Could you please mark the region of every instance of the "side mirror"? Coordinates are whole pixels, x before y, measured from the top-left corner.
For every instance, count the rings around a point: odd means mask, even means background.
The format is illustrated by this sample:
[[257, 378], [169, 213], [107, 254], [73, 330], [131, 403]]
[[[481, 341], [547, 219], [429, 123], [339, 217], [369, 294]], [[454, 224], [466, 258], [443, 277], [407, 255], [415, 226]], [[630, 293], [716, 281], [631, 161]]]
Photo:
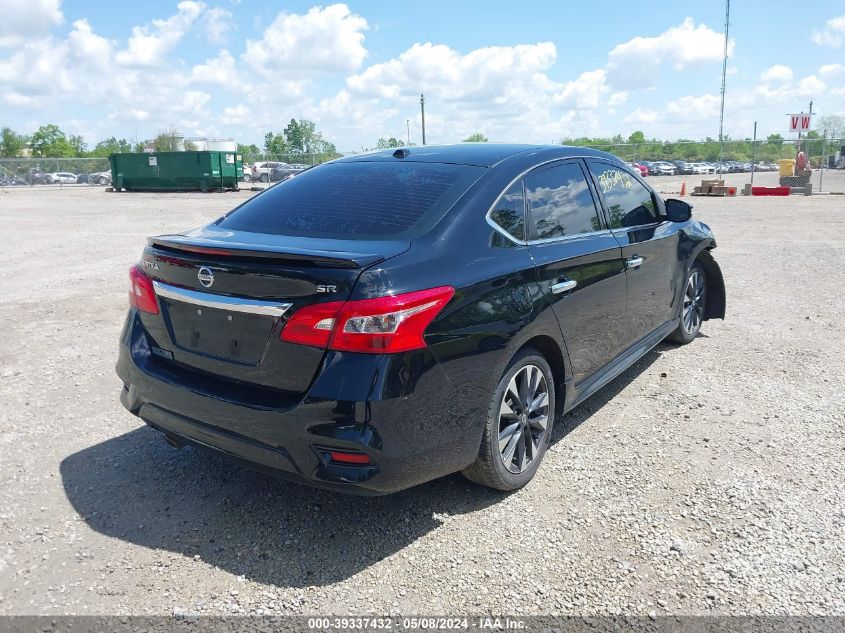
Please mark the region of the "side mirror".
[[693, 207], [688, 203], [682, 200], [676, 199], [669, 199], [665, 201], [665, 207], [668, 219], [673, 222], [687, 222], [691, 217]]

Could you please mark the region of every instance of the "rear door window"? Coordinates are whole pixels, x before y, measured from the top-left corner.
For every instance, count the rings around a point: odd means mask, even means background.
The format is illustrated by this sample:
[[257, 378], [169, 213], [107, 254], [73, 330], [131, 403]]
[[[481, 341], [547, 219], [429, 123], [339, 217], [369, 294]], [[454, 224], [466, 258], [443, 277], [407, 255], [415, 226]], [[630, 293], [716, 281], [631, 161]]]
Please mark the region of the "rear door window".
[[219, 226], [233, 230], [285, 235], [345, 239], [410, 239], [428, 231], [487, 169], [475, 166], [433, 163], [360, 161], [331, 163], [303, 171], [294, 178], [288, 179], [251, 199], [217, 222]]
[[601, 223], [594, 200], [585, 175], [578, 161], [553, 166], [531, 174], [526, 179], [525, 189], [529, 212], [530, 223], [529, 240], [545, 240], [566, 237], [601, 230]]
[[522, 179], [513, 185], [501, 196], [494, 206], [490, 214], [490, 219], [504, 231], [518, 241], [526, 240], [525, 221], [525, 202]]
[[652, 192], [622, 167], [611, 163], [589, 160], [588, 165], [590, 170], [594, 177], [599, 190], [603, 196], [609, 213], [610, 229], [624, 228], [649, 224], [659, 221], [659, 217]]

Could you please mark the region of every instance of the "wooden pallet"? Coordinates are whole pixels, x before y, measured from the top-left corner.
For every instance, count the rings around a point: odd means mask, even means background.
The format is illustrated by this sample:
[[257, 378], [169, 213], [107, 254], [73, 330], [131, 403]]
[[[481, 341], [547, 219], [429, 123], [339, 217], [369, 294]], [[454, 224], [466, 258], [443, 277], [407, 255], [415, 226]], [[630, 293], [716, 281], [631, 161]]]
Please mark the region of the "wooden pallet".
[[691, 195], [696, 196], [723, 197], [732, 197], [737, 195], [737, 188], [732, 186], [726, 186], [722, 185], [718, 186], [707, 186], [704, 185], [695, 187]]

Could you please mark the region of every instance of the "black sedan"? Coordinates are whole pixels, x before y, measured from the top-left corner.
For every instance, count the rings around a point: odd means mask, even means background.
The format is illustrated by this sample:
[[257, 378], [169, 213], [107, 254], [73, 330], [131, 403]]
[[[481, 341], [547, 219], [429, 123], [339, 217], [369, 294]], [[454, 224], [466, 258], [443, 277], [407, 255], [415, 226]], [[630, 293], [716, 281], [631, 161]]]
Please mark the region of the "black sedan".
[[130, 271], [130, 307], [122, 334], [117, 371], [123, 382], [121, 402], [178, 448], [187, 443], [237, 458], [250, 465], [317, 486], [356, 493], [385, 494], [460, 470], [475, 482], [503, 490], [517, 489], [533, 478], [547, 449], [556, 417], [578, 405], [666, 338], [680, 344], [693, 342], [705, 320], [725, 317], [723, 276], [710, 251], [717, 245], [708, 226], [693, 219], [687, 202], [662, 199], [627, 165], [607, 153], [571, 147], [474, 144], [402, 149], [346, 158], [312, 168], [255, 196], [210, 225], [189, 232], [150, 238], [139, 264]]

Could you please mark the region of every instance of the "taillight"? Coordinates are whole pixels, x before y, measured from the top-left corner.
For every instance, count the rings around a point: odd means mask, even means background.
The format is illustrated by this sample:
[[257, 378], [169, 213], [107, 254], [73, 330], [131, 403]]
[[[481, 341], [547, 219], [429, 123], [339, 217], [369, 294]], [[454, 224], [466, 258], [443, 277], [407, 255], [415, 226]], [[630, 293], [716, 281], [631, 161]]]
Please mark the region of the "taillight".
[[130, 281], [129, 300], [130, 305], [137, 308], [138, 310], [152, 314], [158, 314], [159, 312], [157, 301], [152, 281], [149, 277], [142, 272], [138, 266], [134, 266], [129, 272]]
[[336, 451], [329, 451], [328, 454], [330, 460], [337, 463], [355, 465], [367, 465], [371, 463], [369, 458], [366, 454], [354, 452]]
[[294, 313], [285, 326], [281, 334], [281, 339], [289, 342], [324, 348], [328, 346], [334, 326], [335, 320], [344, 304], [343, 302], [332, 302], [307, 306]]
[[423, 337], [426, 328], [452, 297], [455, 291], [453, 287], [446, 286], [426, 290], [357, 301], [323, 303], [304, 307], [293, 314], [281, 333], [281, 339], [289, 342], [327, 348], [334, 350], [370, 353], [398, 353], [426, 347]]

